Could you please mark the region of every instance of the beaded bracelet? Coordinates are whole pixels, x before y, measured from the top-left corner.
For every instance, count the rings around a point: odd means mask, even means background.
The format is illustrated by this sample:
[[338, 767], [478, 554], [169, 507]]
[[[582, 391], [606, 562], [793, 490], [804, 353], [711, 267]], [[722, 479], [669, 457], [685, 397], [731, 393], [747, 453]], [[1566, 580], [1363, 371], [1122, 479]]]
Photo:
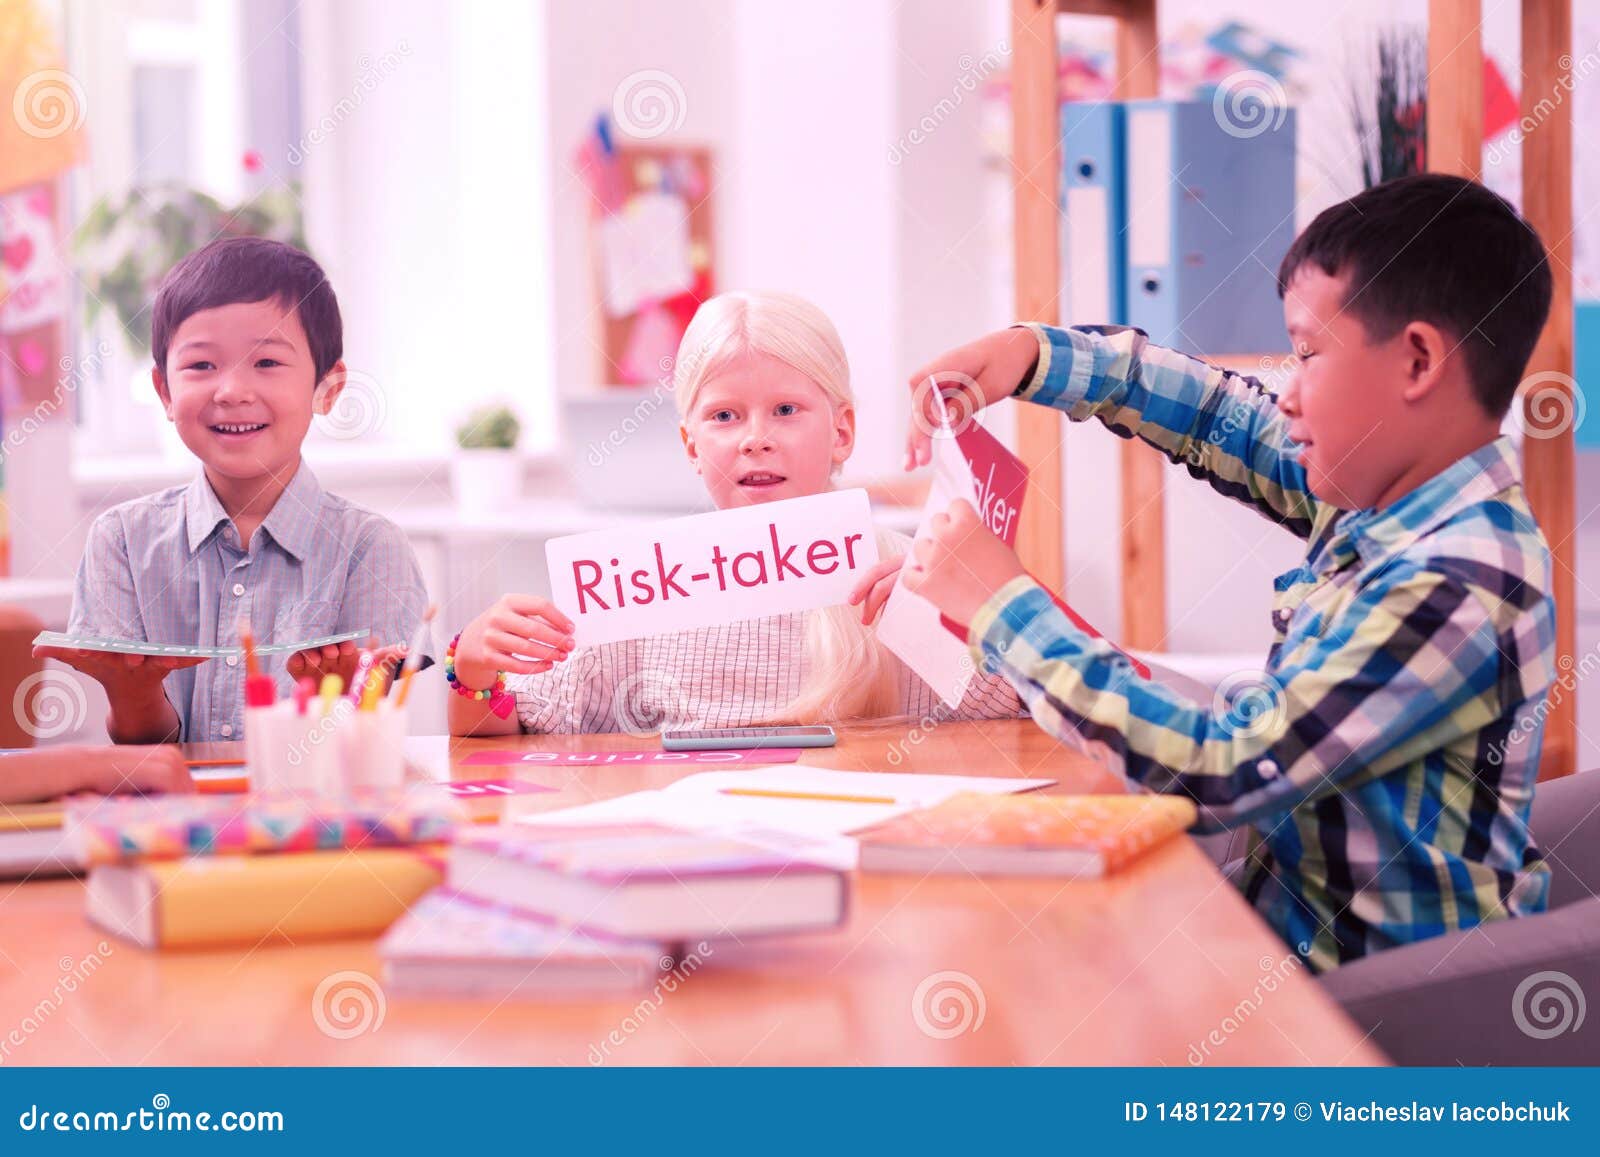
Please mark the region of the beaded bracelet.
[[486, 701], [493, 712], [500, 718], [507, 718], [515, 704], [515, 697], [506, 691], [506, 673], [498, 670], [493, 686], [485, 690], [476, 690], [467, 687], [460, 682], [455, 672], [455, 656], [461, 636], [459, 632], [451, 641], [447, 649], [444, 662], [444, 673], [447, 683], [456, 694], [473, 701]]

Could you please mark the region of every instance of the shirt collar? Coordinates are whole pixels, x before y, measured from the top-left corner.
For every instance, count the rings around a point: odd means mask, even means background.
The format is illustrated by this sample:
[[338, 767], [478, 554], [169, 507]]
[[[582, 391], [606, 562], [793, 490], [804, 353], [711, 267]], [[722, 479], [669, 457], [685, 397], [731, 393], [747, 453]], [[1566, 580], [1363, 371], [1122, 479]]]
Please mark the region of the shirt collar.
[[[313, 472], [302, 459], [286, 488], [260, 525], [278, 545], [298, 561], [303, 561], [310, 549], [319, 515], [323, 491]], [[185, 492], [186, 524], [188, 544], [191, 553], [198, 551], [223, 523], [230, 519], [202, 470]]]
[[1521, 465], [1515, 446], [1509, 437], [1502, 436], [1462, 458], [1386, 507], [1349, 512], [1341, 517], [1324, 555], [1342, 565], [1356, 555], [1366, 564], [1397, 553], [1462, 510], [1521, 482]]
[[222, 523], [228, 521], [228, 517], [202, 470], [184, 493], [184, 500], [188, 546], [191, 553], [198, 551]]

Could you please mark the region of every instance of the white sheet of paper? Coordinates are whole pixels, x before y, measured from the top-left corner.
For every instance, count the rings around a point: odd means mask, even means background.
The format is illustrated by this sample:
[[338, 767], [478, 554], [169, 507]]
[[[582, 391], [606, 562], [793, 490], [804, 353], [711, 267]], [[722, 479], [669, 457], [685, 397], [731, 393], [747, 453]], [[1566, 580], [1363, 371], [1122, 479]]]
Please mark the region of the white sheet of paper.
[[[885, 605], [877, 630], [877, 637], [931, 687], [953, 709], [962, 701], [975, 669], [966, 645], [942, 626], [938, 608], [897, 581]], [[932, 516], [945, 512], [955, 500], [964, 499], [976, 509], [981, 509], [975, 483], [966, 460], [954, 438], [940, 435], [932, 440], [933, 478], [916, 537], [927, 537]]]
[[621, 212], [601, 220], [598, 232], [606, 309], [613, 318], [631, 315], [647, 302], [658, 301], [687, 291], [694, 285], [688, 207], [683, 198], [673, 193], [649, 192], [632, 195]]
[[725, 770], [703, 772], [677, 780], [662, 791], [676, 793], [719, 793], [729, 788], [894, 798], [901, 810], [932, 805], [964, 790], [992, 794], [1007, 794], [1052, 785], [1056, 780], [1043, 778], [1010, 778], [890, 772], [851, 772], [794, 764], [754, 770]]
[[[1054, 784], [1052, 779], [999, 778], [968, 776], [846, 772], [794, 765], [751, 771], [708, 772], [686, 777], [661, 790], [634, 793], [590, 804], [520, 818], [517, 822], [535, 824], [566, 824], [652, 823], [699, 831], [731, 835], [841, 869], [854, 868], [858, 855], [857, 841], [845, 834], [920, 807], [931, 806], [963, 790], [1004, 795]], [[729, 788], [891, 797], [894, 804], [870, 804], [723, 794]]]
[[859, 576], [878, 562], [878, 549], [866, 491], [852, 489], [552, 539], [545, 545], [552, 601], [574, 622], [576, 643], [581, 646], [649, 636], [844, 603]]

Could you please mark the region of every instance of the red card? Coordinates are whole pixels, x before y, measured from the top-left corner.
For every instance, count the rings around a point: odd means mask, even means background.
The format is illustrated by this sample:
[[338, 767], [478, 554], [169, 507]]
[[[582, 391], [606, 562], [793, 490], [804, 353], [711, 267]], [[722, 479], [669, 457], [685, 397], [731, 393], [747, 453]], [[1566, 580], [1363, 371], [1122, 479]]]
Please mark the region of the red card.
[[973, 422], [967, 430], [956, 437], [956, 443], [971, 470], [979, 502], [979, 515], [985, 526], [1011, 547], [1015, 546], [1019, 525], [1020, 509], [1026, 494], [1028, 474], [1025, 464], [984, 428]]
[[[1020, 510], [1026, 494], [1028, 474], [1025, 464], [979, 424], [974, 423], [955, 439], [972, 472], [979, 503], [979, 520], [1009, 546], [1014, 548], [1019, 526]], [[1104, 637], [1054, 592], [1049, 592], [1053, 601], [1077, 628], [1097, 639]], [[961, 625], [941, 614], [940, 625], [965, 643], [968, 631]], [[1117, 648], [1143, 678], [1151, 678], [1151, 672], [1146, 665]]]

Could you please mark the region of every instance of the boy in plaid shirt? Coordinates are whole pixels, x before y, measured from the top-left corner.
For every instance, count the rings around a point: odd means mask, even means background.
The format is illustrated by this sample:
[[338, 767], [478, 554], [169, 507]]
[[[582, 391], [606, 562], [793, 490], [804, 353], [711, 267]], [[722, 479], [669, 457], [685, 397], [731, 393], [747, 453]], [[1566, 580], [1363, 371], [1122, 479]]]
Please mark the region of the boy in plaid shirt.
[[[1307, 540], [1306, 561], [1275, 581], [1273, 646], [1251, 703], [1219, 711], [1134, 675], [1125, 657], [1075, 628], [965, 503], [955, 504], [916, 545], [902, 579], [967, 628], [973, 657], [1010, 677], [1041, 726], [1062, 739], [1091, 739], [1146, 788], [1192, 797], [1204, 831], [1248, 825], [1254, 830], [1240, 885], [1262, 916], [1318, 971], [1392, 945], [1544, 909], [1549, 876], [1526, 825], [1539, 763], [1545, 694], [1557, 675], [1550, 555], [1522, 488], [1518, 451], [1499, 431], [1551, 305], [1551, 277], [1542, 242], [1506, 202], [1475, 182], [1434, 174], [1393, 181], [1325, 210], [1291, 246], [1277, 278], [1298, 367], [1281, 397], [1254, 381], [1149, 343], [1137, 329], [1022, 326], [991, 335], [937, 359], [912, 381], [966, 375], [984, 403], [1015, 395], [1149, 443], [1201, 479]], [[926, 460], [928, 440], [913, 427], [910, 463]]]

